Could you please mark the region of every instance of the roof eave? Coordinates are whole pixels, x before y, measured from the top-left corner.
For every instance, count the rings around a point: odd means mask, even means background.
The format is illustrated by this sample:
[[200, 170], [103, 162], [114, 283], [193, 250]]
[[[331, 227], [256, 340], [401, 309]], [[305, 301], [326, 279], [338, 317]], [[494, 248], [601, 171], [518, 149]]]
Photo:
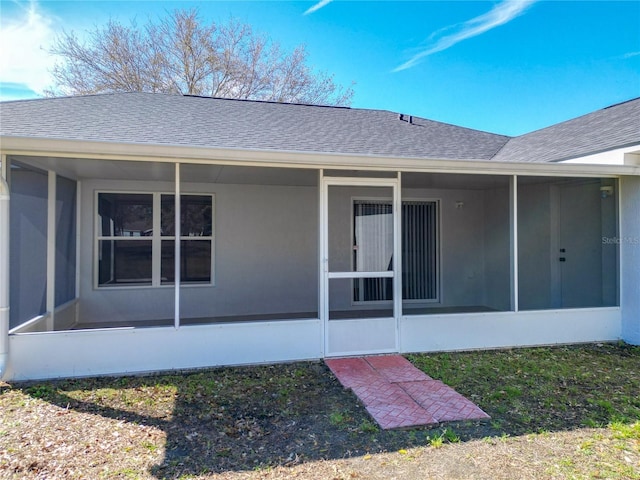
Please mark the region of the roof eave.
[[451, 173], [507, 174], [534, 175], [557, 174], [595, 176], [640, 175], [640, 166], [630, 165], [596, 165], [553, 163], [511, 162], [488, 160], [399, 157], [311, 152], [226, 148], [89, 141], [8, 136], [0, 136], [0, 152], [4, 155], [42, 156], [112, 160], [201, 163], [231, 164], [251, 166], [274, 166], [292, 168], [356, 169], [378, 170], [435, 171]]
[[565, 162], [571, 160], [576, 160], [582, 158], [600, 154], [604, 153], [613, 152], [620, 150], [632, 148], [636, 147], [640, 148], [640, 141], [631, 142], [613, 147], [596, 150], [586, 153], [578, 155], [565, 156], [564, 158], [550, 160], [551, 163], [556, 163]]

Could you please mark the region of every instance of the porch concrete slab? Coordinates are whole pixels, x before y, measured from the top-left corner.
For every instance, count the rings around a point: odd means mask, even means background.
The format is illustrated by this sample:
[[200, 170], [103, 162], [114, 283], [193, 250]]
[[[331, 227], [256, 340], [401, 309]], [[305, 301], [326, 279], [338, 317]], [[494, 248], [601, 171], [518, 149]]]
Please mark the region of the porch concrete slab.
[[473, 403], [442, 382], [433, 379], [416, 368], [406, 359], [398, 355], [386, 355], [352, 358], [327, 359], [325, 362], [344, 387], [352, 389], [370, 414], [382, 429], [389, 429], [433, 425], [448, 421], [479, 420], [491, 418]]

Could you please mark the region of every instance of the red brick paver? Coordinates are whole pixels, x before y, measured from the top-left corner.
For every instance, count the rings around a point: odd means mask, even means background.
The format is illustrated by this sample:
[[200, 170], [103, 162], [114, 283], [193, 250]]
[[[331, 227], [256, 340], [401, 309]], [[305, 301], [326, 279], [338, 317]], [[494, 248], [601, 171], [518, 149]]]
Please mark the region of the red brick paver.
[[408, 360], [398, 355], [388, 355], [354, 358], [327, 359], [325, 362], [345, 388], [351, 388], [361, 401], [369, 413], [383, 429], [430, 425], [448, 421], [486, 419], [490, 417], [473, 403], [442, 382], [433, 379], [412, 365]]

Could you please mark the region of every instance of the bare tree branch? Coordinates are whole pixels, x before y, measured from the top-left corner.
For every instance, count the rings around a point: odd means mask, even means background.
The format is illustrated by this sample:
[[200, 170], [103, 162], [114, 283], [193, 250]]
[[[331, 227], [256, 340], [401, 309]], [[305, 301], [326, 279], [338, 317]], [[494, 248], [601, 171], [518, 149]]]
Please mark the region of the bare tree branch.
[[50, 95], [71, 95], [107, 92], [140, 91], [318, 104], [350, 105], [353, 95], [353, 84], [345, 88], [335, 83], [332, 75], [314, 71], [308, 64], [308, 55], [303, 44], [289, 53], [283, 52], [280, 46], [264, 35], [255, 33], [250, 26], [232, 19], [223, 24], [203, 23], [196, 9], [174, 11], [156, 22], [150, 21], [140, 29], [134, 20], [127, 26], [113, 20], [94, 29], [85, 41], [81, 41], [74, 32], [62, 32], [50, 52], [61, 58], [52, 71], [56, 87], [46, 93]]

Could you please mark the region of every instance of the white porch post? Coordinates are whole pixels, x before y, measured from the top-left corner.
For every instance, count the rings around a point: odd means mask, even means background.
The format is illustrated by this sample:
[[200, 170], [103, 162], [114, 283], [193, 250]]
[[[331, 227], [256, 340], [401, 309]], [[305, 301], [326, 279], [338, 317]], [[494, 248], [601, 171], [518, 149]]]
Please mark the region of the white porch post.
[[9, 323], [10, 319], [9, 276], [10, 261], [9, 260], [9, 212], [10, 191], [6, 180], [8, 176], [9, 169], [6, 155], [2, 155], [0, 159], [1, 163], [0, 182], [0, 379], [3, 378], [7, 364], [9, 344], [8, 339]]
[[48, 170], [48, 177], [47, 231], [47, 257], [46, 270], [47, 274], [46, 291], [46, 309], [48, 313], [46, 324], [46, 330], [51, 332], [54, 328], [55, 314], [55, 294], [56, 260], [56, 182], [57, 176], [54, 171]]
[[[81, 278], [80, 272], [81, 252], [81, 227], [82, 201], [81, 197], [82, 193], [82, 182], [78, 179], [76, 182], [76, 215], [75, 228], [76, 228], [75, 237], [75, 299], [79, 300], [81, 292], [80, 282]], [[75, 306], [75, 315], [74, 319], [76, 323], [80, 321], [80, 303], [78, 301]]]
[[181, 212], [180, 163], [175, 163], [175, 184], [174, 223], [175, 245], [174, 272], [174, 325], [177, 330], [180, 326], [180, 290], [181, 274], [180, 265], [181, 245], [180, 241], [181, 233]]
[[515, 312], [519, 312], [518, 295], [518, 213], [517, 204], [518, 200], [517, 187], [518, 176], [513, 174], [510, 178], [509, 191], [510, 189], [510, 266], [511, 310]]
[[400, 327], [402, 312], [402, 252], [401, 243], [402, 221], [402, 193], [401, 189], [402, 181], [402, 175], [399, 171], [397, 174], [397, 182], [393, 188], [394, 197], [393, 202], [393, 206], [394, 222], [393, 226], [394, 230], [393, 239], [394, 244], [393, 263], [394, 276], [393, 283], [394, 315], [396, 326], [396, 352], [401, 351], [400, 338], [401, 336]]
[[328, 321], [327, 314], [327, 306], [325, 303], [327, 296], [325, 281], [326, 281], [327, 259], [325, 243], [326, 221], [324, 213], [325, 209], [324, 207], [326, 200], [324, 185], [324, 170], [320, 169], [318, 173], [318, 253], [318, 311], [321, 327], [321, 350], [323, 358], [326, 351], [326, 337], [327, 327], [326, 322]]

